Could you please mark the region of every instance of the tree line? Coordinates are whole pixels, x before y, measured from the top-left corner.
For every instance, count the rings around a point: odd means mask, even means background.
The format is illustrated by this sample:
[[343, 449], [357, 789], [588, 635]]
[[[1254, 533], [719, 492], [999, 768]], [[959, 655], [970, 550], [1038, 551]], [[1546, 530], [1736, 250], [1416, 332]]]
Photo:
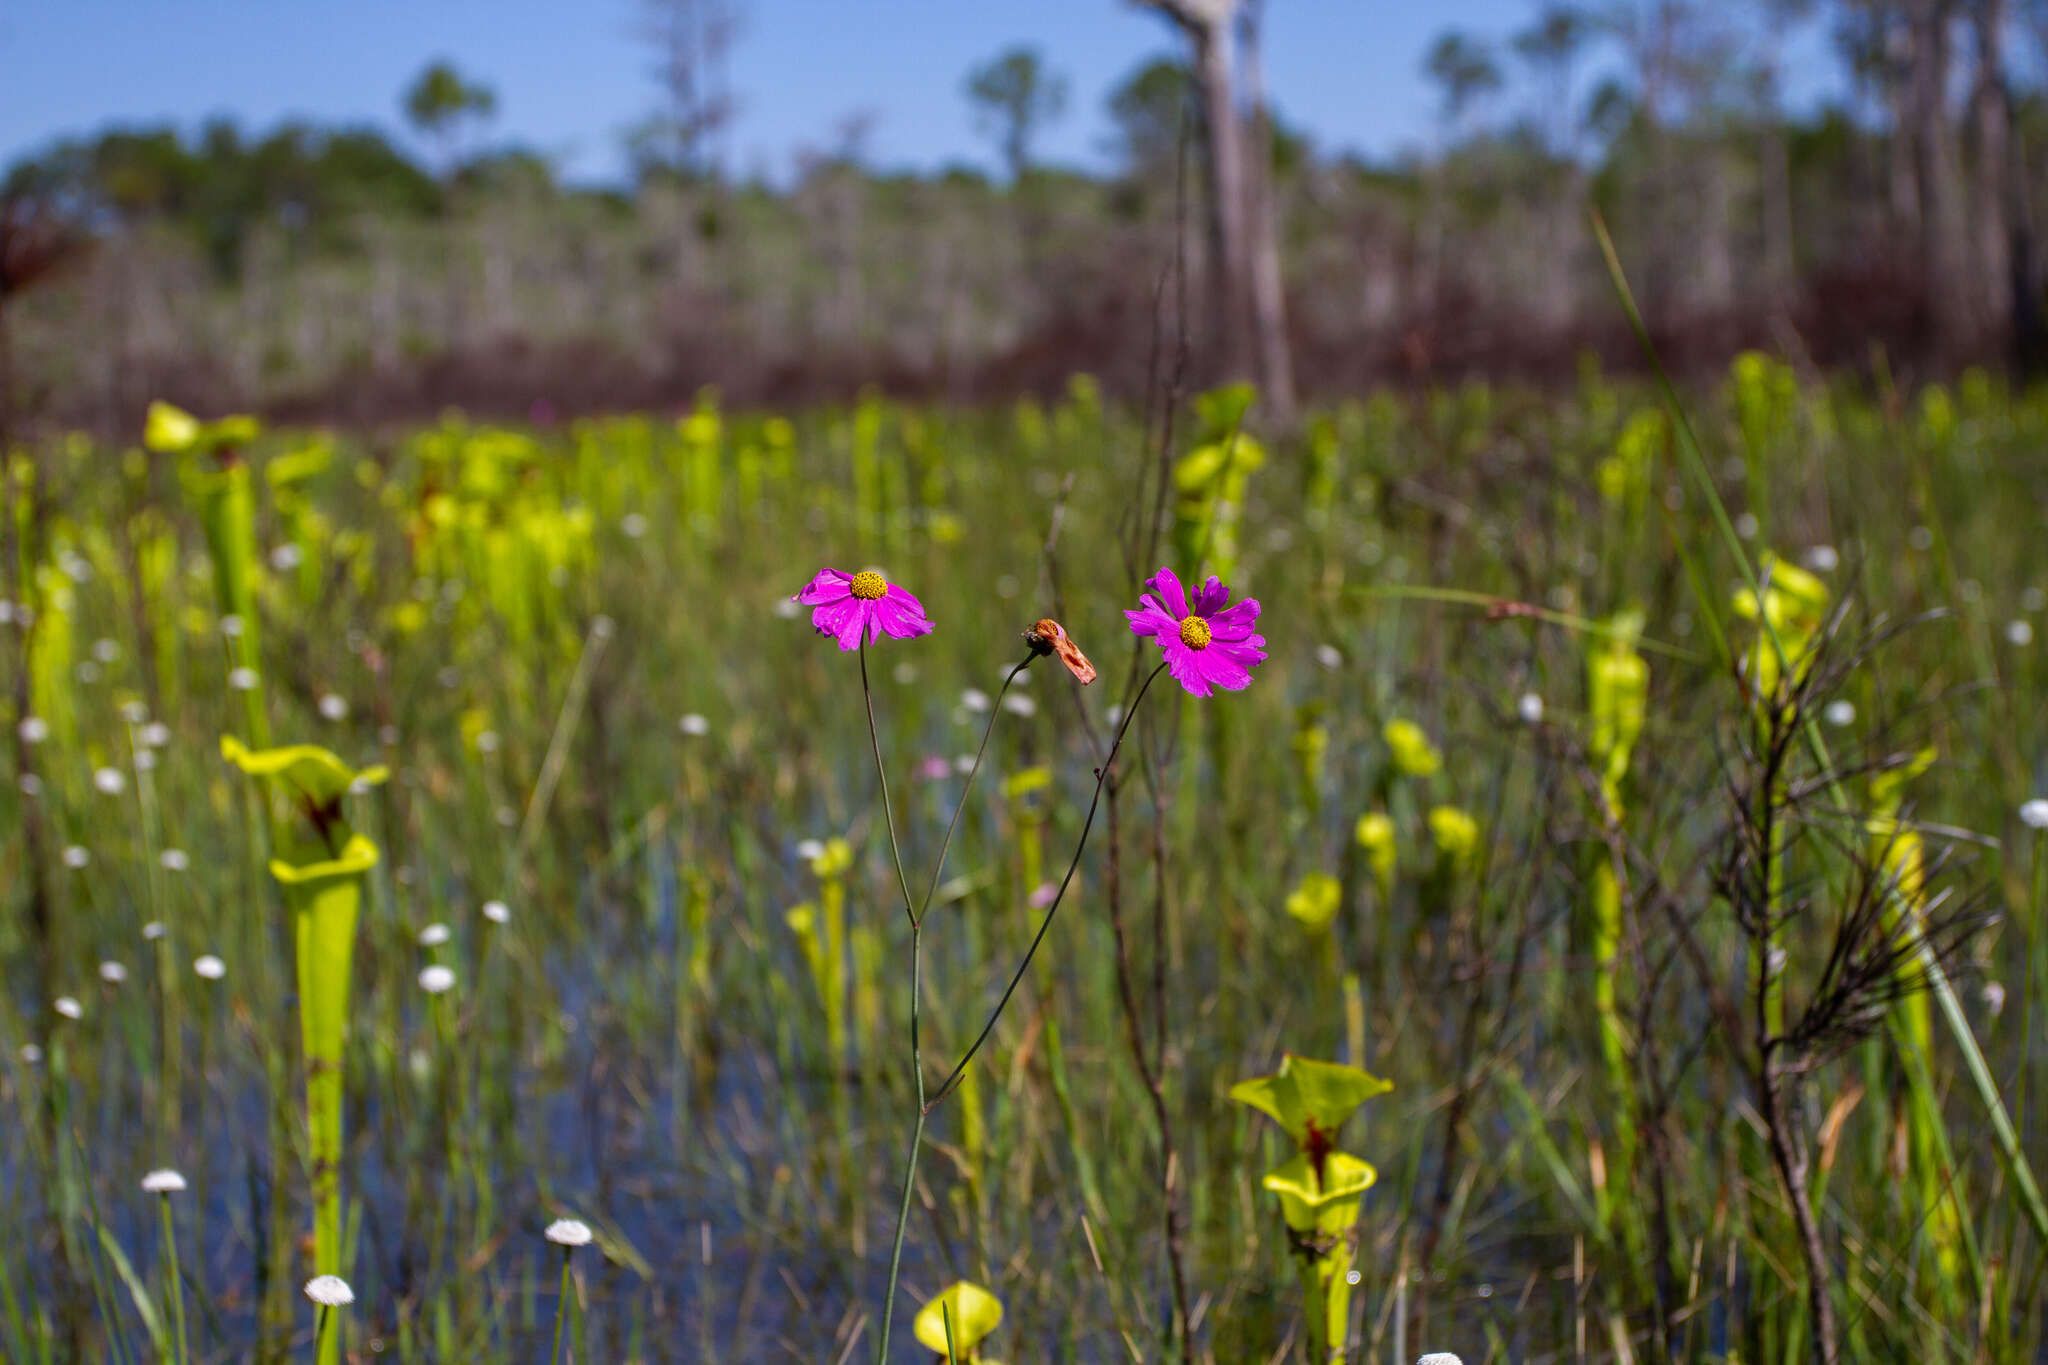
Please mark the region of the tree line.
[[[1677, 364], [1715, 365], [1737, 346], [1766, 344], [1815, 365], [2032, 365], [2043, 351], [2039, 247], [2048, 4], [2038, 0], [1622, 0], [1602, 5], [1536, 4], [1504, 39], [1447, 31], [1416, 59], [1438, 95], [1429, 150], [1372, 161], [1289, 127], [1261, 60], [1267, 24], [1313, 25], [1313, 8], [1248, 0], [1131, 0], [1160, 15], [1160, 47], [1109, 94], [1110, 170], [1089, 174], [1040, 159], [1043, 131], [1072, 108], [1056, 54], [1010, 47], [962, 77], [962, 115], [988, 140], [1000, 171], [885, 172], [867, 154], [875, 113], [851, 110], [779, 178], [735, 174], [725, 140], [744, 105], [725, 72], [745, 17], [729, 0], [645, 0], [639, 15], [659, 99], [627, 141], [631, 174], [611, 187], [566, 185], [546, 156], [491, 140], [495, 95], [449, 62], [431, 64], [397, 100], [425, 153], [369, 127], [129, 128], [62, 140], [18, 161], [0, 179], [0, 287], [15, 400], [71, 418], [131, 410], [153, 393], [290, 407], [548, 404], [559, 408], [670, 401], [707, 382], [761, 400], [846, 392], [865, 384], [965, 398], [1054, 387], [1076, 368], [1137, 392], [1171, 359], [1189, 383], [1246, 376], [1283, 418], [1298, 395], [1477, 372], [1565, 378], [1582, 352], [1629, 353], [1587, 219], [1597, 211], [1611, 229], [1657, 338]], [[1816, 111], [1788, 111], [1787, 43], [1823, 36], [1838, 96]]]

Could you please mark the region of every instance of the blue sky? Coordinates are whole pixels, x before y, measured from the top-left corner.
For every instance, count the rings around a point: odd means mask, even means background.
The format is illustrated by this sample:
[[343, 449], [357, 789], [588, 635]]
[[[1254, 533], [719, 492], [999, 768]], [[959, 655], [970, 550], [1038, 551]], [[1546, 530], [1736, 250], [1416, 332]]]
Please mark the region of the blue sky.
[[[571, 179], [600, 180], [620, 173], [620, 133], [656, 105], [650, 54], [636, 36], [636, 0], [0, 0], [0, 166], [56, 137], [123, 123], [175, 122], [189, 128], [218, 113], [258, 130], [288, 116], [375, 124], [403, 134], [397, 95], [427, 61], [443, 55], [497, 91], [500, 106], [488, 139], [519, 142], [554, 157]], [[1043, 139], [1043, 157], [1088, 166], [1104, 165], [1105, 95], [1143, 58], [1174, 49], [1163, 21], [1121, 0], [742, 0], [746, 23], [732, 59], [732, 83], [741, 108], [728, 140], [731, 170], [783, 176], [799, 147], [827, 145], [844, 116], [863, 109], [876, 116], [867, 147], [878, 165], [929, 169], [955, 160], [994, 165], [959, 90], [966, 69], [1014, 42], [1034, 43], [1072, 83], [1068, 115]], [[1434, 130], [1434, 96], [1419, 70], [1428, 43], [1448, 25], [1499, 38], [1528, 23], [1536, 0], [1267, 0], [1268, 80], [1283, 115], [1324, 145], [1382, 156], [1426, 143]], [[1832, 86], [1819, 34], [1797, 43], [1803, 73], [1794, 84], [1809, 100]]]

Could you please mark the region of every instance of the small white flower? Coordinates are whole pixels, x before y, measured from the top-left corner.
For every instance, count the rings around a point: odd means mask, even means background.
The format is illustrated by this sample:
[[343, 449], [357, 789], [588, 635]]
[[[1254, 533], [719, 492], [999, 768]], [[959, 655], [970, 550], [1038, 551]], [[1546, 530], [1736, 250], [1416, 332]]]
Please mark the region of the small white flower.
[[1119, 725], [1122, 721], [1124, 710], [1120, 704], [1112, 704], [1105, 710], [1105, 719], [1107, 724], [1112, 727]]
[[40, 778], [35, 773], [23, 773], [18, 780], [19, 789], [27, 798], [34, 798], [40, 795], [43, 789], [43, 785]]
[[308, 1282], [303, 1289], [306, 1297], [318, 1305], [328, 1308], [344, 1306], [354, 1303], [354, 1292], [347, 1282], [338, 1276], [328, 1274], [318, 1276]]
[[1028, 718], [1037, 713], [1037, 703], [1029, 696], [1013, 692], [1004, 696], [1003, 709], [1019, 717]]
[[682, 734], [693, 737], [702, 737], [708, 735], [710, 728], [708, 719], [699, 713], [687, 713], [679, 719], [679, 728]]
[[621, 528], [625, 535], [633, 539], [638, 539], [645, 535], [649, 526], [648, 519], [639, 512], [625, 514], [621, 522]]
[[286, 542], [275, 547], [269, 557], [272, 568], [281, 573], [289, 573], [298, 567], [302, 561], [302, 552], [295, 543]]
[[2024, 648], [2032, 643], [2034, 636], [2032, 624], [2023, 619], [2014, 619], [2007, 624], [2005, 632], [2007, 641], [2015, 647]]
[[148, 718], [147, 708], [139, 700], [131, 700], [120, 705], [119, 712], [124, 722], [131, 725], [142, 725]]
[[1322, 667], [1329, 670], [1336, 670], [1342, 666], [1343, 658], [1341, 651], [1335, 646], [1325, 643], [1317, 646], [1315, 650], [1315, 658]]
[[349, 783], [347, 790], [348, 794], [356, 796], [365, 795], [373, 789], [373, 783], [364, 777], [358, 776]]
[[1830, 573], [1839, 566], [1839, 556], [1837, 550], [1831, 545], [1822, 544], [1810, 547], [1805, 557], [1807, 568], [1819, 573]]
[[231, 639], [240, 637], [243, 633], [244, 623], [239, 615], [230, 614], [222, 616], [218, 624], [221, 634]]
[[1758, 519], [1753, 513], [1746, 511], [1737, 515], [1733, 523], [1734, 530], [1739, 537], [1745, 540], [1754, 539], [1759, 532], [1760, 526]]
[[453, 970], [443, 965], [435, 964], [422, 969], [418, 977], [418, 985], [430, 995], [438, 995], [446, 992], [453, 988], [456, 979]]
[[550, 1223], [545, 1231], [547, 1241], [569, 1248], [587, 1246], [593, 1239], [593, 1233], [588, 1225], [578, 1220], [560, 1219]]
[[483, 917], [493, 924], [504, 925], [510, 921], [509, 907], [501, 900], [491, 900], [484, 903], [481, 909]]
[[781, 597], [776, 600], [774, 609], [777, 616], [786, 619], [794, 619], [803, 611], [802, 605], [791, 598]]
[[1783, 973], [1789, 961], [1789, 957], [1785, 949], [1781, 947], [1773, 946], [1768, 951], [1766, 957], [1768, 969], [1774, 976]]
[[962, 754], [955, 757], [953, 764], [954, 771], [964, 776], [971, 772], [975, 765], [975, 756], [970, 754]]
[[94, 659], [102, 664], [111, 664], [117, 661], [120, 655], [120, 649], [118, 643], [110, 638], [103, 637], [93, 643], [91, 650]]
[[43, 1055], [41, 1048], [33, 1043], [27, 1043], [22, 1046], [19, 1053], [21, 1060], [26, 1064], [32, 1066], [37, 1065], [42, 1061]]
[[1462, 1365], [1460, 1358], [1453, 1353], [1428, 1353], [1419, 1358], [1416, 1365]]
[[1544, 701], [1540, 695], [1530, 692], [1522, 695], [1517, 701], [1517, 711], [1520, 718], [1525, 724], [1534, 725], [1539, 724], [1544, 716]]
[[2048, 830], [2048, 799], [2036, 798], [2023, 802], [2019, 808], [2019, 817], [2024, 825], [2037, 830]]
[[83, 1012], [82, 1005], [75, 997], [67, 996], [59, 996], [52, 1002], [52, 1008], [61, 1016], [75, 1021], [81, 1019]]
[[171, 1169], [159, 1169], [148, 1172], [140, 1182], [142, 1190], [147, 1193], [165, 1195], [182, 1192], [187, 1189], [187, 1181], [178, 1171]]
[[423, 947], [431, 948], [446, 944], [450, 938], [450, 930], [446, 924], [436, 922], [425, 926], [418, 935], [418, 943]]
[[211, 981], [217, 981], [223, 978], [226, 970], [224, 962], [217, 956], [210, 954], [199, 956], [193, 963], [193, 971], [202, 978]]
[[604, 614], [600, 614], [593, 618], [590, 627], [590, 633], [593, 639], [601, 641], [608, 640], [612, 637], [616, 629], [616, 625], [612, 617]]
[[892, 677], [897, 684], [903, 686], [908, 686], [914, 683], [918, 677], [917, 669], [914, 663], [906, 660], [897, 663], [892, 670]]
[[15, 609], [14, 604], [4, 599], [0, 599], [0, 625], [13, 624], [15, 617]]
[[112, 796], [121, 794], [126, 784], [125, 775], [118, 769], [111, 767], [101, 767], [95, 771], [93, 777], [94, 785], [101, 793]]
[[2022, 610], [2031, 613], [2038, 613], [2048, 607], [2048, 592], [2038, 586], [2030, 586], [2022, 591], [2020, 602]]
[[1849, 700], [1838, 699], [1828, 703], [1823, 710], [1823, 716], [1827, 723], [1838, 728], [1846, 727], [1852, 724], [1856, 717], [1856, 708]]
[[25, 717], [18, 723], [17, 732], [22, 742], [28, 745], [37, 745], [48, 739], [50, 733], [48, 723], [40, 716], [30, 715]]
[[1981, 990], [1982, 998], [1989, 1013], [1994, 1017], [2001, 1015], [2007, 995], [2004, 986], [2000, 983], [1993, 981], [1984, 983]]
[[143, 725], [138, 732], [137, 738], [141, 744], [151, 748], [164, 748], [170, 743], [171, 735], [169, 727], [160, 721], [152, 721]]
[[1917, 525], [1910, 529], [1907, 536], [1908, 545], [1915, 551], [1924, 552], [1930, 549], [1933, 544], [1933, 534], [1930, 528], [1923, 525]]
[[142, 936], [145, 941], [155, 942], [162, 939], [167, 931], [162, 921], [153, 921], [146, 922], [142, 928]]
[[485, 730], [478, 733], [476, 740], [478, 751], [484, 754], [491, 754], [497, 752], [500, 747], [500, 737], [495, 731]]
[[240, 666], [231, 670], [227, 680], [230, 688], [239, 691], [252, 691], [258, 686], [259, 676], [254, 669], [244, 666]]
[[163, 869], [172, 872], [183, 872], [189, 869], [190, 863], [189, 855], [183, 850], [178, 848], [166, 848], [159, 854], [159, 862]]
[[825, 847], [822, 841], [814, 838], [808, 838], [798, 842], [795, 847], [795, 851], [798, 858], [808, 862], [814, 861], [823, 855]]
[[117, 986], [126, 982], [128, 974], [125, 965], [117, 961], [108, 960], [100, 962], [98, 970], [101, 978], [107, 984]]
[[134, 764], [138, 772], [148, 772], [153, 770], [157, 764], [157, 756], [154, 751], [144, 748], [136, 751], [134, 755]]
[[62, 853], [62, 860], [66, 867], [75, 870], [83, 869], [91, 862], [90, 850], [78, 845], [66, 846]]
[[337, 722], [346, 718], [349, 712], [348, 702], [337, 694], [329, 692], [322, 695], [316, 705], [318, 713], [322, 718], [331, 722]]
[[990, 701], [986, 693], [976, 688], [967, 688], [961, 693], [960, 702], [962, 708], [971, 713], [983, 713], [989, 709]]
[[502, 828], [510, 829], [516, 826], [520, 820], [518, 814], [511, 806], [499, 806], [495, 813], [497, 822]]
[[89, 660], [78, 662], [74, 669], [74, 674], [79, 684], [88, 685], [96, 683], [100, 676], [100, 668], [96, 662]]

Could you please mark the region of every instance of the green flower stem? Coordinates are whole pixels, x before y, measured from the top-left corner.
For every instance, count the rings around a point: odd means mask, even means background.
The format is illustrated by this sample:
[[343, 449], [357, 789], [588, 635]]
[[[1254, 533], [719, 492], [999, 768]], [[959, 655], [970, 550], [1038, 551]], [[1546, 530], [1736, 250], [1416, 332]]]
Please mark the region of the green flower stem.
[[1306, 1357], [1310, 1365], [1327, 1365], [1330, 1358], [1330, 1321], [1328, 1288], [1324, 1260], [1301, 1253], [1295, 1257], [1298, 1276], [1303, 1293]]
[[175, 1235], [169, 1193], [159, 1194], [168, 1278], [168, 1290], [175, 1327], [178, 1365], [186, 1365], [190, 1358], [177, 1241]]
[[571, 1286], [570, 1270], [571, 1248], [564, 1246], [561, 1276], [551, 1360], [551, 1365], [559, 1365], [563, 1335], [563, 1325], [569, 1311]]

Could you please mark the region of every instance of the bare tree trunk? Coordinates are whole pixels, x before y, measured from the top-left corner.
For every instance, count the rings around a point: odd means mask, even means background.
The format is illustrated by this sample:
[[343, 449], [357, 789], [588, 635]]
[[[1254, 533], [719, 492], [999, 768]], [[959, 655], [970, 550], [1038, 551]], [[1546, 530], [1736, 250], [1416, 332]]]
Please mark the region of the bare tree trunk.
[[2009, 342], [2015, 303], [2012, 272], [2012, 205], [2010, 195], [2010, 112], [2003, 65], [2003, 32], [2007, 17], [2007, 0], [1978, 0], [1973, 11], [1978, 69], [1973, 99], [1977, 138], [1974, 199], [1975, 249], [1985, 342], [2003, 352]]
[[1284, 280], [1277, 237], [1271, 123], [1265, 99], [1259, 34], [1263, 5], [1256, 0], [1246, 9], [1243, 33], [1243, 65], [1252, 139], [1247, 175], [1251, 301], [1258, 348], [1258, 372], [1268, 415], [1279, 425], [1290, 425], [1295, 418], [1297, 403], [1287, 331]]
[[1969, 256], [1959, 159], [1945, 97], [1950, 65], [1950, 29], [1954, 0], [1912, 0], [1909, 99], [1914, 121], [1914, 150], [1920, 202], [1922, 283], [1939, 356], [1949, 362], [1962, 358], [1973, 344], [1977, 298], [1964, 286], [1968, 280]]

